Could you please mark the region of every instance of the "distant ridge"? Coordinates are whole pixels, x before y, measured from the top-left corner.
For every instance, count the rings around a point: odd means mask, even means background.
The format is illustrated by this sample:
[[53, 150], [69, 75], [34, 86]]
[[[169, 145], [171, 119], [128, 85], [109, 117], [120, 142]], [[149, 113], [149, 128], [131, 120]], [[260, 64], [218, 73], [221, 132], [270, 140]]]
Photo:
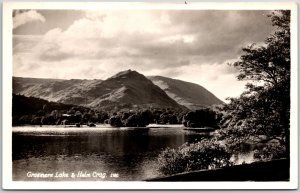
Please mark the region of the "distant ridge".
[[220, 104], [223, 102], [207, 90], [199, 85], [174, 79], [158, 76], [147, 77], [133, 70], [127, 70], [118, 73], [111, 77], [105, 80], [96, 79], [92, 80], [70, 79], [72, 80], [56, 79], [26, 78], [18, 77], [13, 77], [13, 94], [20, 94], [29, 97], [35, 97], [55, 102], [85, 106], [98, 109], [113, 110], [140, 108], [147, 108], [151, 107], [155, 108], [192, 109], [196, 109], [210, 106], [216, 104]]
[[155, 84], [165, 91], [168, 95], [170, 97], [175, 100], [178, 104], [185, 106], [190, 109], [194, 110], [205, 107], [209, 107], [213, 105], [216, 105], [224, 103], [223, 102], [205, 88], [197, 84], [192, 83], [180, 80], [169, 78], [161, 76], [149, 76], [148, 78]]

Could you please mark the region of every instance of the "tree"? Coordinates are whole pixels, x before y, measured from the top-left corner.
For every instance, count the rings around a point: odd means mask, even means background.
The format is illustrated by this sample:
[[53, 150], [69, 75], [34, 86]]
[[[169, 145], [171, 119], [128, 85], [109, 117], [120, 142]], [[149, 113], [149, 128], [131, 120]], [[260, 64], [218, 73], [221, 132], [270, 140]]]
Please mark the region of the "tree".
[[217, 114], [213, 110], [206, 108], [208, 109], [203, 109], [189, 112], [185, 115], [183, 116], [183, 120], [182, 122], [185, 127], [213, 127], [213, 128], [217, 127]]
[[116, 115], [115, 115], [111, 117], [110, 118], [108, 121], [109, 124], [113, 127], [122, 127], [123, 125], [122, 121], [121, 120], [120, 116]]
[[153, 122], [153, 116], [151, 111], [149, 110], [143, 110], [140, 114], [141, 118], [143, 122], [144, 127], [145, 126]]
[[[248, 47], [243, 49], [243, 54], [238, 61], [234, 62], [232, 65], [239, 70], [238, 80], [246, 80], [251, 82], [246, 85], [246, 91], [237, 98], [230, 98], [229, 103], [225, 105], [220, 109], [224, 114], [222, 121], [223, 133], [223, 137], [232, 137], [233, 141], [241, 141], [241, 139], [252, 139], [256, 138], [255, 140], [261, 136], [267, 137], [267, 140], [278, 139], [282, 145], [285, 145], [287, 154], [289, 153], [289, 127], [290, 105], [290, 10], [275, 11], [270, 16], [272, 24], [276, 29], [275, 33], [266, 38], [264, 45], [260, 46], [253, 44]], [[239, 138], [233, 137], [238, 135]]]
[[128, 119], [123, 120], [124, 126], [129, 127], [144, 127], [149, 124], [147, 113], [135, 113], [137, 114], [130, 115], [128, 118]]
[[41, 124], [44, 125], [51, 125], [55, 124], [55, 119], [53, 115], [47, 115], [41, 118]]
[[129, 119], [124, 120], [124, 125], [127, 127], [138, 127], [141, 121], [140, 118], [141, 117], [136, 114], [132, 114], [134, 115], [131, 115], [127, 118]]

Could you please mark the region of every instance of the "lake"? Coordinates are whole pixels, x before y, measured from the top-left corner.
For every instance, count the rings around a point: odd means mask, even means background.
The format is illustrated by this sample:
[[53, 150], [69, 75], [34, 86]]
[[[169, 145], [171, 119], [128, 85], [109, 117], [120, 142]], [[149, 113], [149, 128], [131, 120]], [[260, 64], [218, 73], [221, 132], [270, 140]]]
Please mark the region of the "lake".
[[182, 125], [161, 126], [155, 125], [147, 129], [141, 128], [113, 128], [108, 125], [97, 125], [97, 127], [69, 127], [65, 128], [61, 126], [31, 126], [13, 127], [13, 180], [30, 181], [42, 180], [45, 181], [85, 180], [92, 181], [98, 180], [119, 181], [140, 181], [149, 178], [157, 177], [163, 175], [158, 172], [158, 167], [157, 158], [159, 153], [167, 147], [176, 148], [187, 142], [194, 142], [210, 136], [210, 134], [184, 130]]

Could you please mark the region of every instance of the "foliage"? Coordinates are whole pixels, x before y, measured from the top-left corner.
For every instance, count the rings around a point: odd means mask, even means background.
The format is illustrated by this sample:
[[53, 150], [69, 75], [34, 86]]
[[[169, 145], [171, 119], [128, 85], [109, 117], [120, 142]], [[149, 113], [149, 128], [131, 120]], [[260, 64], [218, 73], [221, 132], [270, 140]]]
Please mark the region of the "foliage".
[[226, 151], [225, 147], [220, 145], [219, 142], [213, 139], [209, 140], [210, 139], [205, 139], [199, 142], [189, 144], [185, 143], [177, 149], [172, 149], [168, 148], [160, 153], [158, 160], [159, 164], [159, 171], [166, 175], [174, 174], [178, 173], [191, 171], [196, 170], [211, 169], [229, 166], [233, 164], [230, 160], [231, 154]]
[[47, 124], [51, 125], [56, 123], [59, 119], [61, 119], [63, 114], [67, 113], [69, 111], [86, 111], [87, 108], [73, 105], [59, 103], [51, 102], [41, 99], [33, 97], [26, 97], [21, 95], [17, 95], [13, 94], [12, 110], [13, 114], [13, 125], [34, 124], [34, 125]]
[[255, 46], [255, 44], [243, 49], [244, 54], [241, 56], [240, 60], [232, 64], [239, 70], [238, 80], [245, 80], [262, 81], [265, 86], [273, 86], [283, 81], [289, 81], [290, 75], [290, 10], [281, 11], [273, 12], [270, 16], [273, 24], [277, 29], [274, 34], [270, 35], [265, 41], [265, 45], [261, 46]]
[[33, 97], [27, 97], [20, 95], [13, 95], [13, 125], [22, 125], [26, 124], [45, 125], [71, 124], [104, 123], [109, 124], [114, 127], [144, 127], [151, 123], [170, 124], [179, 124], [185, 112], [178, 112], [177, 110], [169, 109], [148, 109], [130, 110], [121, 112], [99, 111], [95, 109], [90, 109], [85, 107], [51, 102], [41, 99]]
[[[254, 150], [254, 156], [255, 160], [263, 161], [287, 157], [289, 152], [289, 134], [290, 82], [290, 52], [289, 11], [281, 11], [273, 14], [271, 17], [273, 25], [278, 27], [276, 32], [265, 40], [265, 46], [259, 46], [251, 45], [250, 47], [243, 49], [244, 54], [241, 56], [240, 60], [232, 64], [239, 70], [238, 80], [251, 80], [252, 82], [247, 84], [245, 92], [238, 98], [230, 98], [229, 103], [224, 105], [219, 108], [219, 112], [223, 114], [220, 124], [223, 130], [220, 130], [218, 139], [224, 141], [228, 148], [226, 153], [239, 153], [246, 151]], [[161, 171], [166, 174], [176, 173], [190, 170], [186, 168], [189, 162], [206, 165], [191, 156], [188, 160], [184, 159], [185, 155], [180, 148], [178, 151], [167, 149], [160, 157], [162, 163]], [[200, 119], [200, 116], [196, 117], [195, 113], [188, 113], [184, 118], [184, 122], [185, 126], [201, 125], [200, 123], [196, 124]], [[268, 143], [273, 140], [277, 140], [279, 143]], [[194, 120], [192, 124], [187, 121]]]
[[122, 127], [123, 125], [122, 120], [121, 122], [121, 117], [116, 115], [117, 116], [114, 116], [110, 117], [109, 121], [108, 122], [111, 126], [116, 127]]
[[268, 161], [274, 159], [278, 159], [282, 158], [286, 156], [286, 150], [285, 146], [278, 143], [268, 143], [268, 144], [260, 148], [255, 149], [254, 152], [254, 159], [257, 161]]
[[76, 105], [71, 105], [59, 103], [51, 102], [41, 99], [33, 97], [26, 97], [21, 95], [17, 95], [13, 94], [12, 100], [12, 107], [13, 115], [25, 115], [36, 114], [40, 116], [44, 116], [46, 112], [49, 113], [54, 110], [66, 110], [70, 109]]
[[183, 116], [183, 120], [182, 123], [183, 123], [185, 127], [217, 127], [218, 121], [216, 112], [208, 108], [204, 109], [202, 109], [188, 112], [187, 114]]
[[[114, 112], [113, 115], [118, 115], [121, 121], [121, 128], [122, 126], [129, 127], [144, 127], [151, 123], [166, 124], [177, 124], [181, 123], [180, 120], [182, 119], [184, 112], [179, 112], [175, 110], [167, 109], [159, 109], [155, 108], [157, 109], [142, 109], [134, 111], [133, 110], [122, 112]], [[112, 127], [115, 124], [111, 124]]]
[[281, 145], [285, 145], [288, 153], [289, 151], [289, 127], [290, 105], [290, 17], [290, 11], [286, 10], [273, 12], [270, 17], [273, 24], [276, 28], [275, 33], [271, 35], [265, 40], [265, 44], [261, 46], [252, 45], [243, 49], [243, 54], [238, 61], [234, 62], [232, 65], [239, 70], [238, 79], [241, 80], [252, 81], [246, 85], [246, 91], [237, 98], [230, 98], [229, 103], [224, 105], [219, 109], [223, 114], [221, 124], [222, 130], [220, 136], [237, 145], [242, 141], [249, 140], [255, 141], [265, 137], [271, 140], [275, 138], [279, 139]]

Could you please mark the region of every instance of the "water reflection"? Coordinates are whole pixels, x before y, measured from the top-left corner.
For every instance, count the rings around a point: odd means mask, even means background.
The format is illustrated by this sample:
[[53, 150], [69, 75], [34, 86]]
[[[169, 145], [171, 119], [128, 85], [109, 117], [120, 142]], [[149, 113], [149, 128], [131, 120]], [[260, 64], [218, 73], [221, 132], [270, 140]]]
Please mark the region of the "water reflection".
[[[41, 130], [38, 128], [22, 128], [14, 128], [13, 137], [13, 176], [14, 180], [39, 180], [37, 179], [29, 179], [25, 176], [28, 171], [39, 172], [49, 172], [64, 171], [69, 172], [84, 171], [93, 172], [93, 171], [110, 173], [114, 172], [119, 174], [119, 178], [113, 179], [108, 178], [104, 180], [140, 180], [159, 175], [157, 171], [157, 157], [160, 151], [167, 147], [176, 148], [186, 142], [193, 142], [208, 136], [194, 132], [186, 131], [179, 127], [175, 128], [156, 128], [136, 130], [129, 129], [99, 128], [90, 129], [84, 128], [77, 129], [53, 128], [44, 128]], [[87, 179], [85, 180], [102, 180], [104, 179]], [[65, 180], [73, 180], [71, 179], [62, 179]]]

